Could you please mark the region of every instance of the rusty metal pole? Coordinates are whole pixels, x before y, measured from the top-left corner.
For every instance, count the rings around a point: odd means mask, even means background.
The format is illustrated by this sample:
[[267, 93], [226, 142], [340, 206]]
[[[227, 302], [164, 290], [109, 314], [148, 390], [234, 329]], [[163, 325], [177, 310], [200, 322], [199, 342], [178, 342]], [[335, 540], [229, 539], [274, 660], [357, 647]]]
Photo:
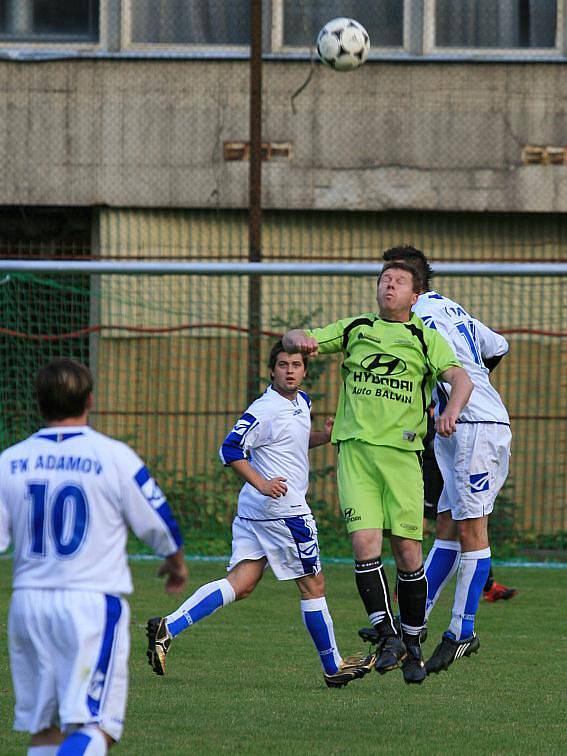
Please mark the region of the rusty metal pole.
[[[262, 158], [261, 153], [262, 131], [262, 0], [251, 0], [250, 92], [250, 125], [249, 130], [250, 152], [249, 175], [249, 251], [248, 258], [250, 262], [262, 262], [261, 238], [262, 210], [261, 201]], [[248, 360], [247, 397], [249, 404], [256, 398], [259, 390], [261, 341], [261, 276], [251, 275], [249, 279], [248, 310]]]

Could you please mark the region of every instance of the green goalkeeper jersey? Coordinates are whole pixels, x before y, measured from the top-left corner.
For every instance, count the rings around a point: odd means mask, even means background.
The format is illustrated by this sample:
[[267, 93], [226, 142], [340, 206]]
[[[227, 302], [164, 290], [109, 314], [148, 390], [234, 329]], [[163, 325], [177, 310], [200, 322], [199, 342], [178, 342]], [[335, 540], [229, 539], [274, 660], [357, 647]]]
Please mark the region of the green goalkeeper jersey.
[[381, 319], [376, 313], [365, 313], [356, 317], [343, 319], [324, 327], [308, 330], [307, 334], [318, 341], [320, 354], [343, 352], [342, 383], [332, 436], [333, 443], [349, 439], [358, 439], [371, 444], [418, 451], [422, 449], [427, 423], [427, 409], [431, 401], [432, 390], [440, 374], [452, 366], [461, 366], [449, 345], [441, 335], [434, 330], [426, 327], [421, 319], [413, 314], [408, 322], [394, 322]]

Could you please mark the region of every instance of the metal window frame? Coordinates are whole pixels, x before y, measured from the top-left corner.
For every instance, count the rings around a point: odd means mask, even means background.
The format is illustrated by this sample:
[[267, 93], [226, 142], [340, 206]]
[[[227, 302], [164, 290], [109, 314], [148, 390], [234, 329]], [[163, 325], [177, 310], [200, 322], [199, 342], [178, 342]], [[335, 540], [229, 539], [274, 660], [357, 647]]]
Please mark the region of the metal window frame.
[[77, 50], [83, 52], [104, 50], [108, 49], [107, 43], [108, 21], [108, 5], [113, 0], [97, 0], [99, 8], [99, 23], [98, 34], [99, 38], [97, 42], [75, 39], [70, 36], [63, 41], [56, 41], [49, 39], [42, 41], [40, 39], [23, 41], [19, 40], [12, 41], [0, 38], [0, 49], [17, 50], [44, 50], [62, 51]]
[[511, 48], [481, 47], [448, 47], [435, 44], [436, 28], [436, 8], [437, 0], [424, 0], [423, 27], [423, 57], [444, 55], [456, 58], [461, 57], [472, 58], [481, 60], [488, 58], [502, 58], [508, 61], [516, 59], [529, 60], [544, 57], [550, 59], [562, 57], [566, 54], [565, 29], [566, 24], [565, 11], [566, 0], [557, 0], [555, 46], [546, 48], [541, 47], [535, 48], [517, 47]]
[[248, 53], [251, 45], [222, 45], [210, 43], [182, 43], [136, 42], [132, 41], [133, 17], [133, 6], [137, 0], [123, 0], [121, 7], [121, 51], [126, 52], [144, 52], [151, 56], [152, 52], [161, 56], [165, 53], [171, 53], [176, 54], [183, 53], [188, 55], [195, 54], [212, 53], [216, 55], [224, 55], [232, 53]]
[[[284, 0], [272, 0], [270, 45], [272, 53], [280, 55], [293, 54], [309, 55], [316, 50], [316, 36], [313, 40], [313, 45], [309, 47], [302, 45], [284, 45]], [[402, 35], [403, 41], [401, 46], [381, 47], [376, 46], [370, 38], [370, 47], [369, 60], [378, 55], [382, 56], [389, 54], [395, 55], [412, 51], [412, 20], [415, 14], [416, 0], [403, 0], [403, 26]]]

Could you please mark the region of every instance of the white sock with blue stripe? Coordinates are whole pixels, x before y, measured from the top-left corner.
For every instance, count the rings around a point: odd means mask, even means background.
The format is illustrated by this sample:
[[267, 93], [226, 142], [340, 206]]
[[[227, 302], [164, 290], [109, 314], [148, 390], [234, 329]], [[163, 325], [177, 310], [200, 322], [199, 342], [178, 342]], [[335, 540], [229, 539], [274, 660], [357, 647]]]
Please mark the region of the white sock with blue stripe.
[[40, 745], [38, 746], [29, 746], [27, 752], [27, 756], [56, 756], [59, 746], [57, 745]]
[[86, 725], [71, 733], [64, 741], [57, 752], [58, 756], [105, 756], [108, 752], [107, 740], [101, 730], [96, 725]]
[[224, 578], [204, 585], [198, 589], [175, 611], [166, 617], [166, 626], [172, 638], [178, 635], [192, 625], [213, 613], [218, 609], [235, 601], [236, 596], [233, 588], [228, 580]]
[[333, 621], [328, 609], [325, 597], [314, 599], [307, 599], [301, 600], [301, 610], [304, 623], [316, 647], [325, 673], [334, 675], [338, 670], [341, 660], [334, 634]]
[[489, 547], [484, 549], [462, 553], [457, 576], [457, 581], [451, 623], [447, 635], [457, 640], [469, 639], [474, 633], [474, 621], [481, 594], [489, 573], [491, 561], [491, 552]]
[[461, 547], [459, 541], [452, 541], [436, 539], [428, 555], [425, 565], [425, 571], [428, 587], [427, 591], [426, 620], [445, 586], [457, 570], [461, 553]]

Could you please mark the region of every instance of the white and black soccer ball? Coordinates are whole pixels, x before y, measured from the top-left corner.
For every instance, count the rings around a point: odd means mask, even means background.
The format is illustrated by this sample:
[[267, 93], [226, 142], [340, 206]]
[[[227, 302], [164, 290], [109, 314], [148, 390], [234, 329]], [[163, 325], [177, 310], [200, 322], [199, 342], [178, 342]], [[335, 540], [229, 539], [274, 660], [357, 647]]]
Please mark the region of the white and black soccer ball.
[[317, 51], [321, 61], [337, 71], [349, 71], [360, 67], [367, 59], [370, 47], [369, 35], [364, 27], [354, 19], [341, 17], [333, 19], [326, 23], [321, 30], [317, 38]]

